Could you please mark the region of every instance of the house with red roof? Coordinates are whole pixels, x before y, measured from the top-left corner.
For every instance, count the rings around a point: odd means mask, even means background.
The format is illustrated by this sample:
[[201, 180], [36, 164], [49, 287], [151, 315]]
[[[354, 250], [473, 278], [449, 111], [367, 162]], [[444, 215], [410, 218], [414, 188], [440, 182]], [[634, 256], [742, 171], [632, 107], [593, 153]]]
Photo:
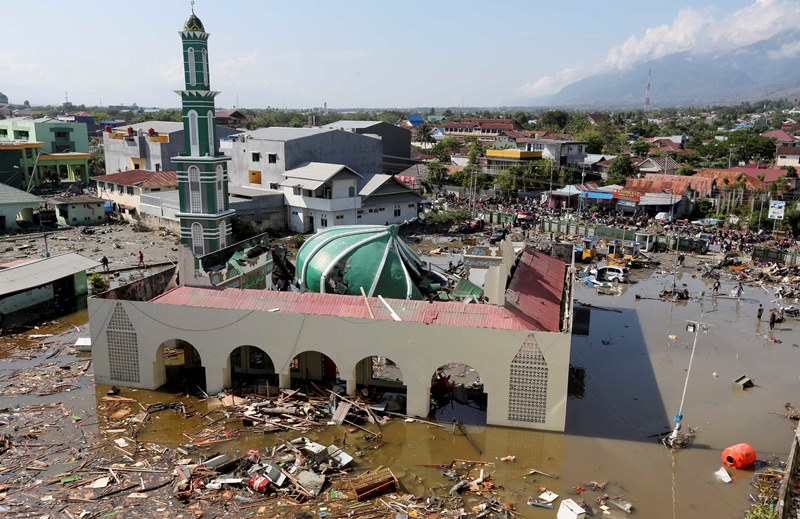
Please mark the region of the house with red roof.
[[782, 146], [777, 149], [775, 160], [778, 167], [787, 166], [791, 166], [800, 169], [800, 146]]
[[113, 203], [117, 213], [125, 219], [132, 221], [138, 220], [140, 213], [141, 197], [151, 193], [167, 191], [177, 191], [177, 171], [153, 171], [139, 169], [92, 177], [91, 180], [96, 188], [98, 196]]
[[795, 146], [799, 144], [797, 138], [783, 129], [779, 129], [777, 130], [773, 130], [762, 133], [761, 136], [769, 138], [775, 141], [783, 146]]
[[471, 118], [455, 118], [450, 121], [442, 123], [445, 135], [462, 138], [470, 136], [476, 136], [480, 141], [493, 142], [500, 133], [511, 131], [521, 132], [525, 129], [518, 123], [511, 119]]

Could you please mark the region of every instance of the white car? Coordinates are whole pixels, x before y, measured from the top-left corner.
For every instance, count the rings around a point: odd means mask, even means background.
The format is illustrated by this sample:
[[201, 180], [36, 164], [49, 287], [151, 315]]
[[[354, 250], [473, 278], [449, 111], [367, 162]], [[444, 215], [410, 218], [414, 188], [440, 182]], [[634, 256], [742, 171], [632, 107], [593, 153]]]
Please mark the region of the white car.
[[629, 281], [630, 269], [626, 267], [607, 265], [608, 266], [603, 266], [590, 270], [590, 274], [598, 281], [602, 281], [627, 283]]

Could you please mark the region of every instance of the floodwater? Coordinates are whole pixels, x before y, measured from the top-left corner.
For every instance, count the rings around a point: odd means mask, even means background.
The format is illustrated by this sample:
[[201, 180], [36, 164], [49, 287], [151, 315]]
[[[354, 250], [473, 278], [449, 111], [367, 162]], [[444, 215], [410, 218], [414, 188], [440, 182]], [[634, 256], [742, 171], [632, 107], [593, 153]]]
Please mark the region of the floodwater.
[[[672, 277], [654, 270], [634, 271], [631, 284], [623, 285], [619, 295], [604, 295], [584, 286], [576, 287], [576, 299], [602, 308], [592, 309], [590, 336], [573, 338], [571, 364], [584, 369], [583, 386], [573, 391], [568, 403], [565, 434], [471, 425], [467, 428], [480, 453], [447, 421], [442, 427], [396, 420], [384, 426], [379, 441], [367, 441], [363, 432], [336, 426], [308, 435], [318, 441], [336, 443], [349, 452], [364, 451], [355, 461], [357, 468], [390, 467], [401, 480], [406, 491], [428, 496], [433, 488], [441, 496], [454, 484], [443, 477], [441, 469], [418, 465], [448, 464], [455, 459], [483, 460], [494, 464], [487, 467], [503, 501], [514, 503], [522, 517], [554, 517], [556, 511], [531, 507], [525, 503], [542, 485], [566, 498], [570, 488], [594, 481], [608, 481], [607, 494], [624, 496], [634, 504], [636, 516], [650, 518], [741, 518], [748, 507], [752, 470], [732, 471], [733, 483], [725, 485], [712, 475], [721, 465], [721, 450], [743, 441], [755, 447], [759, 460], [785, 459], [794, 433], [792, 423], [769, 412], [784, 412], [783, 404], [796, 398], [800, 374], [796, 369], [800, 351], [796, 320], [777, 325], [773, 333], [780, 343], [767, 339], [767, 321], [758, 323], [755, 316], [759, 301], [768, 309], [773, 295], [760, 288], [746, 287], [742, 301], [706, 296], [700, 301], [673, 304], [654, 299], [663, 286], [672, 286]], [[137, 439], [172, 448], [187, 444], [188, 438], [210, 424], [202, 415], [209, 404], [196, 398], [156, 391], [137, 391], [123, 388], [122, 395], [147, 403], [179, 400], [193, 405], [198, 414], [189, 420], [170, 410], [156, 413]], [[685, 330], [686, 320], [698, 320], [711, 325], [707, 333], [699, 332], [684, 408], [684, 426], [698, 429], [689, 448], [672, 453], [650, 436], [667, 431], [679, 407], [694, 335]], [[219, 452], [244, 455], [250, 449], [263, 449], [300, 435], [296, 432], [261, 434], [243, 432], [232, 440], [201, 451], [210, 455]], [[25, 397], [20, 404], [68, 401], [68, 407], [89, 413], [94, 405], [102, 410], [106, 386], [42, 398]], [[691, 277], [693, 257], [676, 278], [679, 287], [710, 294], [710, 281]], [[745, 391], [732, 384], [742, 373], [751, 376], [756, 386]], [[531, 467], [558, 475], [559, 479], [526, 475]], [[236, 419], [215, 424], [226, 431], [240, 428]], [[587, 491], [581, 497], [591, 504], [600, 493]], [[515, 462], [501, 462], [501, 456], [516, 455]], [[721, 295], [734, 285], [723, 280]], [[104, 412], [96, 419], [105, 426]], [[446, 419], [458, 412], [454, 405]], [[616, 511], [612, 517], [627, 516]]]

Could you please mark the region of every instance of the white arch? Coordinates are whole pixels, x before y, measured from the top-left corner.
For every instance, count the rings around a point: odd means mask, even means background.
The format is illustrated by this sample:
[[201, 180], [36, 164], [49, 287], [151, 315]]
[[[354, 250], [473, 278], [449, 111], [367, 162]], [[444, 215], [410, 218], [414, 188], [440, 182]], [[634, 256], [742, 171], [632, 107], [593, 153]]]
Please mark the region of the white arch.
[[202, 62], [203, 80], [204, 85], [208, 87], [209, 83], [208, 64], [207, 49], [203, 49], [201, 57]]
[[204, 253], [204, 248], [203, 229], [200, 223], [196, 222], [192, 224], [191, 229], [192, 249], [195, 256], [202, 256]]
[[189, 191], [189, 212], [194, 213], [202, 212], [202, 196], [200, 178], [200, 172], [198, 166], [190, 166], [188, 169]]
[[224, 171], [222, 165], [217, 165], [216, 170], [216, 212], [218, 213], [225, 210], [224, 183]]
[[187, 56], [189, 75], [189, 85], [196, 85], [197, 81], [196, 68], [196, 63], [195, 52], [194, 48], [190, 47], [187, 52]]
[[208, 155], [213, 156], [216, 149], [215, 143], [214, 128], [215, 121], [214, 113], [211, 109], [207, 112], [208, 128]]
[[200, 150], [199, 144], [198, 123], [198, 113], [194, 110], [188, 111], [189, 128], [190, 150], [191, 156], [199, 156]]

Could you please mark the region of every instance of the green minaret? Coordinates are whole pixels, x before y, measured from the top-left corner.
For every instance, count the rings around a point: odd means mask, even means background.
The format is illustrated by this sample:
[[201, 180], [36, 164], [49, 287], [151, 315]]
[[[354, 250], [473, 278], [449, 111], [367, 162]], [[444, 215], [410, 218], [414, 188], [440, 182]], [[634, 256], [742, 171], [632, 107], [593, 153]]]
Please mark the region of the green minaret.
[[185, 90], [175, 91], [181, 96], [185, 146], [184, 153], [172, 159], [177, 165], [177, 178], [181, 211], [175, 215], [180, 219], [182, 243], [189, 247], [197, 257], [220, 249], [228, 245], [231, 232], [230, 220], [235, 211], [229, 208], [227, 184], [228, 180], [227, 163], [230, 159], [219, 152], [215, 131], [214, 117], [215, 113], [214, 98], [219, 92], [210, 90], [209, 65], [207, 42], [209, 36], [200, 20], [195, 14], [192, 5], [192, 14], [186, 21], [180, 34], [182, 43], [185, 83]]

